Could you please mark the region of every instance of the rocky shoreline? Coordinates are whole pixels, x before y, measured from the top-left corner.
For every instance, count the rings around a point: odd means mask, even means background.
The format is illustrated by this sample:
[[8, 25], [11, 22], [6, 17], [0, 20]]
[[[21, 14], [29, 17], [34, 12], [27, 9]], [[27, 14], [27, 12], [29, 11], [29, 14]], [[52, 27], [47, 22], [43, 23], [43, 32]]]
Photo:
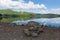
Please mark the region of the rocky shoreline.
[[[41, 25], [38, 26], [38, 23], [34, 22], [35, 23], [30, 22], [29, 23], [25, 25], [21, 25], [21, 26], [8, 23], [0, 23], [0, 40], [60, 40], [60, 28], [49, 27], [45, 26], [41, 27], [43, 28], [43, 32], [38, 35], [40, 36], [36, 37], [31, 37], [33, 36], [27, 37], [29, 36], [23, 35], [25, 34], [21, 32], [23, 32], [23, 29], [31, 27], [32, 23], [34, 25], [33, 28], [35, 26], [40, 27]], [[36, 26], [36, 24], [37, 24], [37, 25]]]

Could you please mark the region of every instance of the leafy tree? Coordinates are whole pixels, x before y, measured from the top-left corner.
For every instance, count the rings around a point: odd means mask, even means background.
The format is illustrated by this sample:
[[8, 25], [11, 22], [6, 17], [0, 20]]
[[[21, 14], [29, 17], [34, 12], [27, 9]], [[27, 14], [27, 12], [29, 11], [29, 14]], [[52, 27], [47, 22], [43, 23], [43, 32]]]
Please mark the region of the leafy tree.
[[2, 18], [2, 14], [0, 14], [0, 21]]

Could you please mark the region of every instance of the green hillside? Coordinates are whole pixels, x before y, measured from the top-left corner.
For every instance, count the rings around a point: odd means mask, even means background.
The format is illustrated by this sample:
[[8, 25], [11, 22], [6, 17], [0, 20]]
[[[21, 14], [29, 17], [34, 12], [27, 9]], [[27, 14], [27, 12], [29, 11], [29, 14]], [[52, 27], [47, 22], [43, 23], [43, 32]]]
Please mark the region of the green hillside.
[[3, 16], [2, 20], [0, 20], [0, 22], [10, 22], [18, 20], [28, 20], [36, 18], [53, 18], [60, 17], [60, 15], [54, 14], [40, 14], [34, 13], [36, 14], [32, 13], [26, 12], [21, 12], [13, 11], [8, 9], [6, 10], [0, 10], [0, 14], [4, 15]]
[[28, 16], [32, 16], [36, 15], [28, 12], [21, 12], [13, 11], [8, 9], [6, 10], [0, 10], [0, 14], [5, 14], [14, 15], [12, 14], [17, 15], [24, 16], [24, 17]]
[[[21, 14], [28, 15], [28, 12], [20, 12], [14, 11], [7, 9], [5, 10], [0, 10], [0, 14], [18, 14], [23, 15]], [[29, 12], [29, 14], [30, 14], [30, 13]]]
[[0, 14], [4, 15], [3, 16], [3, 18], [4, 19], [0, 20], [2, 22], [11, 22], [17, 20], [25, 20], [32, 19], [34, 16], [34, 14], [26, 12], [18, 12], [14, 11], [7, 9], [9, 10], [0, 10]]
[[32, 17], [44, 17], [42, 18], [46, 17], [48, 18], [52, 17], [50, 18], [55, 17], [60, 17], [60, 15], [54, 14], [37, 14], [26, 12], [20, 12], [14, 11], [7, 9], [5, 10], [0, 10], [0, 14], [4, 14], [13, 15], [19, 15], [25, 17], [29, 17], [27, 16]]

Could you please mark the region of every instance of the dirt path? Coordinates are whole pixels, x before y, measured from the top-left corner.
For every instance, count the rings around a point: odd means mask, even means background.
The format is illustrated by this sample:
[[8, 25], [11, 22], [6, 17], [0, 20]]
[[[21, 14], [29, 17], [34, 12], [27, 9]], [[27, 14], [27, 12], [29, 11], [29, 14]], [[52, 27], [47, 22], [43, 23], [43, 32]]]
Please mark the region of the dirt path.
[[22, 30], [23, 27], [21, 26], [19, 26], [7, 23], [0, 23], [0, 40], [60, 40], [60, 28], [56, 28], [46, 27], [44, 28], [44, 32], [39, 35], [39, 37], [27, 37], [23, 35]]

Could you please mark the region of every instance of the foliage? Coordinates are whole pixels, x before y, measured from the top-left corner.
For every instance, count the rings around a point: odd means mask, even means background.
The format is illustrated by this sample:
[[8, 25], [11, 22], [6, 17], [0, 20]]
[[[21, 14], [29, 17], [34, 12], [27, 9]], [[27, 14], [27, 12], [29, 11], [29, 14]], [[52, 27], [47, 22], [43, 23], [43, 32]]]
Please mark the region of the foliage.
[[0, 14], [0, 21], [2, 18], [2, 14]]

